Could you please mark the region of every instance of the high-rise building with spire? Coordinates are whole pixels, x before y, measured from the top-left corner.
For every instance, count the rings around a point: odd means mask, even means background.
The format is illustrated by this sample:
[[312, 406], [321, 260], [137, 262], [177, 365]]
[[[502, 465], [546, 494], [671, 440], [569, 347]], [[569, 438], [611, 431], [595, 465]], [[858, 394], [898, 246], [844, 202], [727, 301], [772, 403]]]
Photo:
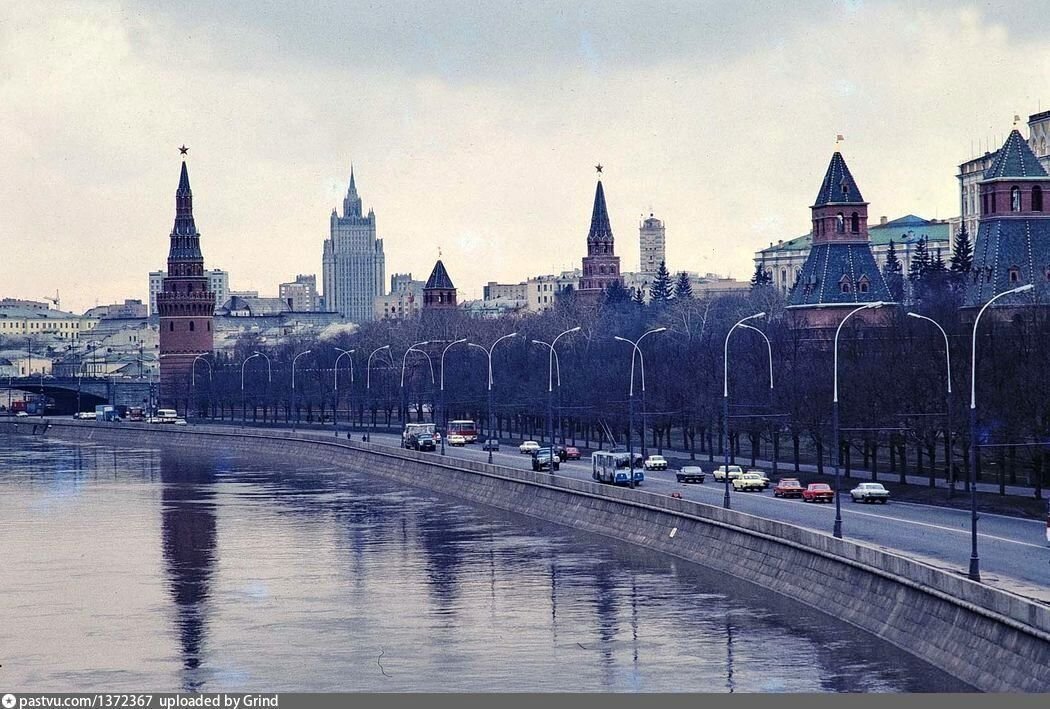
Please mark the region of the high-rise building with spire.
[[[622, 283], [619, 258], [614, 254], [614, 240], [607, 209], [602, 182], [600, 176], [597, 183], [593, 206], [591, 223], [587, 238], [587, 256], [583, 258], [579, 295], [596, 302], [606, 288], [614, 282]], [[596, 168], [601, 175], [601, 165]]]
[[194, 360], [199, 356], [212, 352], [214, 343], [213, 318], [215, 307], [215, 294], [210, 287], [200, 246], [200, 235], [195, 225], [192, 206], [192, 195], [185, 159], [182, 164], [179, 184], [176, 193], [176, 212], [174, 225], [170, 235], [166, 275], [156, 299], [159, 320], [160, 402], [177, 406], [185, 400], [191, 387], [190, 379]]
[[343, 213], [340, 217], [333, 208], [330, 219], [330, 237], [324, 241], [322, 264], [322, 283], [325, 306], [329, 310], [338, 312], [354, 322], [366, 322], [374, 319], [374, 298], [384, 294], [385, 260], [382, 240], [376, 238], [376, 223], [374, 211], [370, 209], [367, 215], [363, 215], [361, 199], [358, 194], [352, 166], [348, 190], [343, 202]]
[[812, 246], [797, 280], [788, 297], [788, 308], [800, 317], [799, 324], [810, 327], [829, 327], [837, 325], [850, 307], [877, 301], [888, 302], [892, 300], [881, 271], [876, 263], [870, 245], [867, 220], [867, 203], [863, 198], [841, 153], [836, 151], [833, 155], [812, 208]]

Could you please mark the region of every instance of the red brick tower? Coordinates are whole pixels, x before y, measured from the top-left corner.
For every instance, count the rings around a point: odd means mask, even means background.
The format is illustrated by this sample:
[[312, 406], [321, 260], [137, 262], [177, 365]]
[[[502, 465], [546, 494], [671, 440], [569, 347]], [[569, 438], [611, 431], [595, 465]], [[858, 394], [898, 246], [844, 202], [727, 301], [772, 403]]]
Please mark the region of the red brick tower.
[[176, 216], [171, 234], [166, 276], [163, 281], [162, 292], [157, 294], [160, 334], [160, 400], [163, 405], [177, 406], [177, 402], [187, 400], [190, 388], [190, 379], [193, 361], [199, 355], [211, 353], [213, 349], [213, 317], [215, 306], [215, 293], [209, 290], [209, 282], [204, 273], [204, 262], [200, 247], [200, 235], [195, 226], [192, 209], [192, 196], [186, 163], [183, 160], [176, 198]]
[[[599, 176], [597, 184], [592, 213], [592, 219], [587, 239], [587, 256], [583, 258], [579, 295], [591, 302], [597, 302], [606, 288], [614, 282], [621, 282], [619, 257], [614, 255], [614, 240], [607, 209], [603, 186]], [[596, 169], [600, 175], [602, 166], [598, 165]]]

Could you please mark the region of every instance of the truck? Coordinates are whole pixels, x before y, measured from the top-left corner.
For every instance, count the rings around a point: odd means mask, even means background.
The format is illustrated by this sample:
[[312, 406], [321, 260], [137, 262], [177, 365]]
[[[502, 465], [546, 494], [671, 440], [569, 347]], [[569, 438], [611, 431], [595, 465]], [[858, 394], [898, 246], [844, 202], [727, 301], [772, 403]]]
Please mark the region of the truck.
[[419, 450], [420, 443], [419, 438], [421, 434], [425, 434], [429, 436], [432, 445], [441, 441], [436, 432], [434, 423], [409, 423], [405, 425], [402, 435], [401, 447]]
[[128, 408], [128, 420], [135, 422], [144, 422], [146, 419], [144, 407], [133, 406]]
[[106, 405], [98, 405], [95, 407], [96, 421], [104, 421], [111, 422], [120, 420], [114, 405], [104, 404]]

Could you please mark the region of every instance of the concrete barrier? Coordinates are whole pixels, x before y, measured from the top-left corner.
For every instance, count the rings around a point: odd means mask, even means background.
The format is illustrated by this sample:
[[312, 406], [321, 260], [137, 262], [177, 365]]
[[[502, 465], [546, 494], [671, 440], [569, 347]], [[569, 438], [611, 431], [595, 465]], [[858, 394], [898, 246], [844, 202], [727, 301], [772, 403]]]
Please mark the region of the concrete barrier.
[[206, 428], [123, 424], [78, 424], [54, 421], [52, 427], [29, 421], [0, 423], [0, 432], [111, 444], [212, 446], [234, 453], [302, 459], [373, 473], [393, 480], [636, 544], [751, 581], [853, 624], [942, 669], [978, 689], [989, 691], [1050, 691], [1050, 607], [869, 545], [840, 539], [792, 525], [700, 503], [552, 475], [338, 439], [298, 436], [286, 432], [211, 430]]

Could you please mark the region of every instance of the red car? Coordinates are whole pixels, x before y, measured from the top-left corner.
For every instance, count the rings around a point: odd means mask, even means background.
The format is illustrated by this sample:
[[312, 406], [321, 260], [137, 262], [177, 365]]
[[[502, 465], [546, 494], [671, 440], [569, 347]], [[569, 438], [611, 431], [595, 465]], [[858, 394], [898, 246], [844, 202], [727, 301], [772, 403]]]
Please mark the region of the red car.
[[562, 461], [567, 460], [581, 460], [581, 454], [578, 448], [573, 446], [559, 446], [554, 447], [556, 453]]
[[834, 498], [834, 493], [828, 484], [822, 483], [810, 483], [802, 493], [803, 502], [831, 502]]
[[797, 478], [781, 478], [773, 490], [774, 497], [802, 497], [804, 489]]

